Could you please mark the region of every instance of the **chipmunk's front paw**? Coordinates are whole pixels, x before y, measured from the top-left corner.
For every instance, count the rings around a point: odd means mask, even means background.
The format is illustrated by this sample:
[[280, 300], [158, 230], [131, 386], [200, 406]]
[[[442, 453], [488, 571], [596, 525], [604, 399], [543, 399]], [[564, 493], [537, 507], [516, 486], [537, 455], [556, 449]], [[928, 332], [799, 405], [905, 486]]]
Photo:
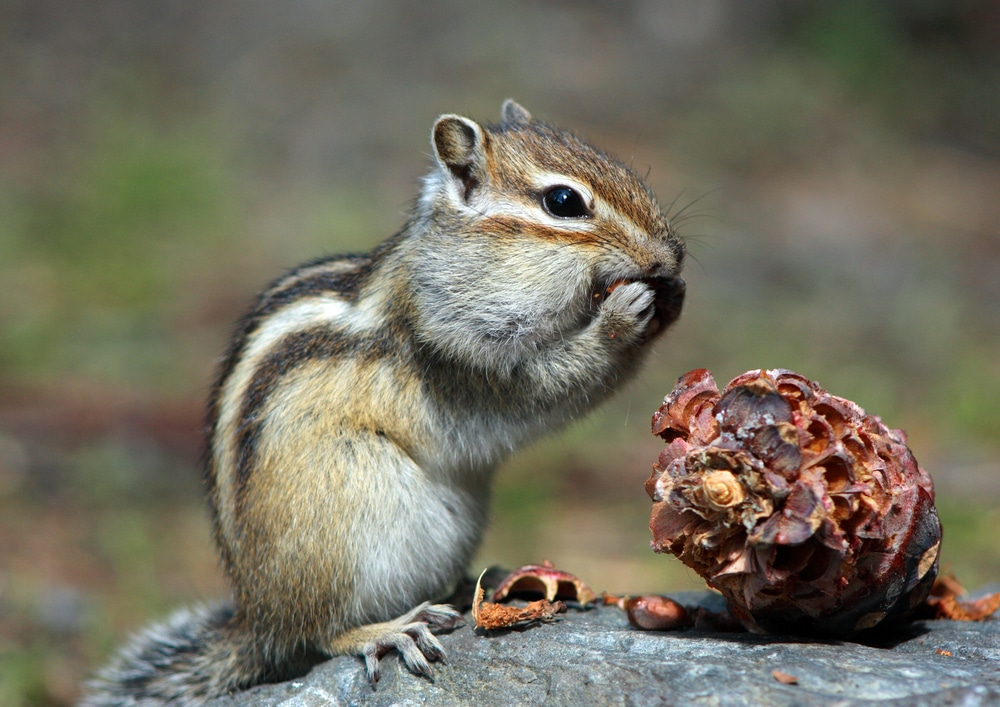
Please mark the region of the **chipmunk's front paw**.
[[440, 643], [433, 634], [452, 630], [463, 624], [462, 616], [449, 605], [432, 605], [427, 602], [391, 621], [363, 626], [348, 632], [335, 640], [330, 652], [336, 654], [353, 653], [364, 658], [368, 676], [373, 686], [377, 685], [380, 675], [380, 657], [391, 650], [398, 651], [406, 667], [415, 674], [432, 679], [430, 662], [444, 660], [445, 653]]
[[599, 318], [603, 328], [609, 338], [623, 340], [628, 342], [642, 335], [653, 317], [655, 310], [655, 292], [646, 282], [637, 281], [619, 285], [611, 291], [601, 305]]

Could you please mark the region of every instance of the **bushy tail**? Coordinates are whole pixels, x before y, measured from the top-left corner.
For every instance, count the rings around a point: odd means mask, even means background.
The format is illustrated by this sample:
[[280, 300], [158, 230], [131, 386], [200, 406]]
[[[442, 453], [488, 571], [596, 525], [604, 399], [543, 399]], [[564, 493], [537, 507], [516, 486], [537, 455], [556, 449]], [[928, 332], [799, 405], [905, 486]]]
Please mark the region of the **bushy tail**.
[[197, 705], [207, 700], [278, 678], [277, 672], [269, 661], [265, 660], [249, 634], [236, 628], [233, 623], [234, 607], [221, 603], [176, 612], [166, 622], [149, 627], [133, 638], [86, 688], [79, 707], [150, 707], [168, 705]]

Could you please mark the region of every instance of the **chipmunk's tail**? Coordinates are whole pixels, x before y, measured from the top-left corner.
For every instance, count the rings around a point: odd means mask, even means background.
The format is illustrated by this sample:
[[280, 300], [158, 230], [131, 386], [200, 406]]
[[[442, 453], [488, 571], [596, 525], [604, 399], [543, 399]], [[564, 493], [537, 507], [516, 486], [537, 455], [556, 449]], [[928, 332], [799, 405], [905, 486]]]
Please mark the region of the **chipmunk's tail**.
[[79, 707], [149, 707], [167, 705], [195, 705], [254, 685], [287, 677], [287, 670], [281, 670], [275, 656], [261, 650], [250, 633], [240, 629], [233, 621], [235, 612], [232, 605], [221, 603], [178, 611], [163, 623], [149, 627], [133, 638], [86, 688]]

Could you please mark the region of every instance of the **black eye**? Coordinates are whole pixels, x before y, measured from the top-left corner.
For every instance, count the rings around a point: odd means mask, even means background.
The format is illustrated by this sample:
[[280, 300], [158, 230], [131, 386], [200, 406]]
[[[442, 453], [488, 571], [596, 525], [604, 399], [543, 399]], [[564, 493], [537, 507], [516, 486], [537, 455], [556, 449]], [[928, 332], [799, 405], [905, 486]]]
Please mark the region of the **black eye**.
[[585, 204], [582, 196], [575, 190], [566, 186], [556, 186], [547, 190], [542, 196], [542, 204], [547, 213], [558, 218], [583, 218], [591, 216], [590, 211]]

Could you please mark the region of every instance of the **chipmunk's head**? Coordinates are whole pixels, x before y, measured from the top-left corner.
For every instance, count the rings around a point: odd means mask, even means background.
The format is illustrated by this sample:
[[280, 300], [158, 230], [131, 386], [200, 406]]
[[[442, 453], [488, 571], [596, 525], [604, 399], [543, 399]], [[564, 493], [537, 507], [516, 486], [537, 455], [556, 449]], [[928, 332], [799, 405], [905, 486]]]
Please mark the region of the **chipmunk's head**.
[[631, 169], [572, 134], [533, 119], [524, 108], [510, 99], [503, 104], [500, 123], [484, 125], [457, 115], [443, 115], [435, 122], [431, 136], [437, 168], [428, 176], [417, 208], [430, 220], [434, 248], [445, 261], [424, 274], [422, 286], [445, 315], [460, 321], [465, 337], [477, 337], [482, 345], [515, 359], [533, 353], [540, 345], [586, 323], [608, 289], [622, 282], [643, 281], [656, 291], [656, 310], [646, 341], [678, 318], [683, 297], [683, 282], [679, 277], [685, 252], [684, 243], [671, 226], [649, 188]]

